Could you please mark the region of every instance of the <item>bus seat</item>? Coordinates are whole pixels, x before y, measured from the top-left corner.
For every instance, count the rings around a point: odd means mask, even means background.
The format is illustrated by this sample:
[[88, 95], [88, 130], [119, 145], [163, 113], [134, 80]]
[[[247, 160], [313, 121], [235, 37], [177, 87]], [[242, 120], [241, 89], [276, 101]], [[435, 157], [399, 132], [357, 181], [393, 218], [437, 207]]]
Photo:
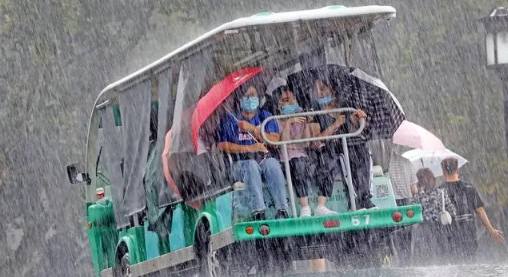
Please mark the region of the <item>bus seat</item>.
[[233, 189], [236, 191], [245, 190], [245, 183], [241, 182], [242, 181], [238, 181], [233, 184]]
[[[375, 174], [372, 181], [371, 194], [373, 195], [372, 200], [373, 203], [380, 208], [390, 208], [397, 207], [394, 194], [393, 189], [389, 175], [379, 174]], [[382, 168], [381, 171], [382, 173]]]
[[372, 175], [375, 177], [382, 176], [384, 175], [383, 170], [383, 168], [379, 165], [375, 165], [377, 166], [373, 166], [372, 171]]

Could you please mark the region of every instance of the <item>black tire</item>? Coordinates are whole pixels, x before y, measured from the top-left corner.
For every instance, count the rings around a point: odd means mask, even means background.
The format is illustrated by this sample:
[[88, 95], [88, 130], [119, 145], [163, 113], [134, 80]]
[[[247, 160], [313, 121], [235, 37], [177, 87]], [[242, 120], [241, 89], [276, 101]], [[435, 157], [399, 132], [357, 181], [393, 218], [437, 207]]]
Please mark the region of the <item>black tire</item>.
[[211, 232], [209, 227], [205, 224], [201, 224], [198, 228], [196, 236], [196, 251], [198, 263], [199, 272], [199, 276], [208, 277], [214, 277], [227, 276], [223, 270], [227, 269], [221, 263], [220, 252], [212, 250], [211, 239]]
[[123, 254], [119, 260], [117, 261], [118, 263], [115, 270], [114, 271], [114, 276], [117, 277], [128, 277], [132, 276], [132, 273], [130, 267], [130, 257], [128, 252], [124, 254]]

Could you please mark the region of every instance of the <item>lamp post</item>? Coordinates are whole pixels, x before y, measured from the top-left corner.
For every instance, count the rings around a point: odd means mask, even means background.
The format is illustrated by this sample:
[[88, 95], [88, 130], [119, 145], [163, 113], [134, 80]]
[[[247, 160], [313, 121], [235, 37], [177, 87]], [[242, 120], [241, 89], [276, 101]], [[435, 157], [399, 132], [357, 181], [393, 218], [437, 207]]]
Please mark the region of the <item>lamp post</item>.
[[[504, 101], [505, 138], [507, 149], [507, 156], [508, 154], [508, 8], [504, 7], [499, 7], [492, 10], [489, 16], [481, 19], [481, 21], [484, 25], [487, 33], [485, 42], [486, 48], [487, 68], [496, 72], [500, 78], [502, 82]], [[505, 223], [508, 217], [507, 209], [501, 209], [501, 215], [496, 216], [500, 224], [499, 226], [505, 226], [503, 231], [507, 232]]]
[[501, 79], [503, 84], [504, 106], [505, 136], [507, 148], [508, 152], [508, 7], [499, 7], [492, 10], [489, 16], [481, 19], [481, 21], [484, 25], [487, 33], [485, 42], [486, 46], [487, 68], [496, 72]]

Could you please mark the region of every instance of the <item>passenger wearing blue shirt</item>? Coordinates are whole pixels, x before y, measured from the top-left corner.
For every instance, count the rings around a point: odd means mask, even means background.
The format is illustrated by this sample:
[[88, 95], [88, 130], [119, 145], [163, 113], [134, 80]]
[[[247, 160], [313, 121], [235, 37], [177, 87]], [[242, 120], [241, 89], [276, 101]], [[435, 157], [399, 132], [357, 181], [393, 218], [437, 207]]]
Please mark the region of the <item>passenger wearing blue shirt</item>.
[[[222, 152], [230, 154], [234, 162], [233, 169], [233, 178], [237, 181], [241, 181], [245, 184], [247, 193], [249, 200], [248, 207], [251, 209], [254, 220], [264, 220], [266, 206], [263, 198], [262, 185], [264, 180], [267, 183], [268, 189], [273, 199], [277, 212], [274, 218], [287, 218], [287, 194], [285, 186], [285, 181], [281, 166], [278, 160], [269, 156], [269, 152], [263, 141], [261, 134], [260, 127], [261, 123], [267, 118], [272, 115], [269, 112], [259, 109], [259, 101], [257, 89], [254, 85], [245, 84], [240, 87], [235, 95], [241, 95], [239, 106], [235, 111], [229, 111], [222, 120], [218, 132], [219, 143], [218, 146]], [[277, 141], [280, 139], [278, 123], [274, 120], [267, 123], [265, 127], [265, 132], [268, 138], [272, 141]]]

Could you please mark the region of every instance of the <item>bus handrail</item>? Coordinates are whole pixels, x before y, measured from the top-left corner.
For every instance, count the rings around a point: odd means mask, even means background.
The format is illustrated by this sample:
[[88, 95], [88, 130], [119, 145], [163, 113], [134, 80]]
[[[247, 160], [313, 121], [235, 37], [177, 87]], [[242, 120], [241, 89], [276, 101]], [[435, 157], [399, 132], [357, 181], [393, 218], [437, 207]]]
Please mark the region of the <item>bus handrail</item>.
[[283, 151], [286, 177], [288, 186], [290, 203], [293, 216], [296, 217], [296, 207], [289, 163], [287, 144], [300, 143], [336, 139], [342, 139], [342, 147], [343, 147], [347, 178], [346, 179], [349, 195], [350, 206], [352, 211], [356, 211], [355, 194], [354, 188], [352, 182], [351, 170], [347, 142], [347, 138], [358, 136], [361, 134], [365, 127], [366, 123], [364, 118], [360, 118], [360, 126], [355, 132], [328, 136], [297, 139], [274, 142], [268, 139], [265, 132], [265, 127], [268, 122], [272, 120], [282, 119], [294, 117], [301, 117], [325, 114], [339, 112], [353, 112], [357, 109], [346, 107], [348, 108], [342, 108], [307, 112], [285, 115], [281, 115], [271, 116], [265, 119], [262, 123], [260, 132], [263, 139], [266, 142], [273, 145], [281, 145]]
[[265, 119], [262, 123], [260, 129], [262, 138], [268, 143], [274, 145], [280, 145], [294, 143], [301, 143], [317, 141], [328, 140], [342, 138], [347, 138], [359, 136], [365, 128], [365, 119], [361, 118], [359, 128], [355, 132], [351, 133], [342, 134], [327, 136], [307, 138], [298, 139], [281, 141], [272, 141], [267, 138], [265, 131], [265, 127], [268, 122], [272, 120], [292, 118], [293, 117], [302, 117], [332, 113], [341, 112], [353, 112], [357, 110], [353, 108], [339, 108], [337, 109], [323, 110], [300, 113], [285, 115], [281, 115], [271, 116]]

